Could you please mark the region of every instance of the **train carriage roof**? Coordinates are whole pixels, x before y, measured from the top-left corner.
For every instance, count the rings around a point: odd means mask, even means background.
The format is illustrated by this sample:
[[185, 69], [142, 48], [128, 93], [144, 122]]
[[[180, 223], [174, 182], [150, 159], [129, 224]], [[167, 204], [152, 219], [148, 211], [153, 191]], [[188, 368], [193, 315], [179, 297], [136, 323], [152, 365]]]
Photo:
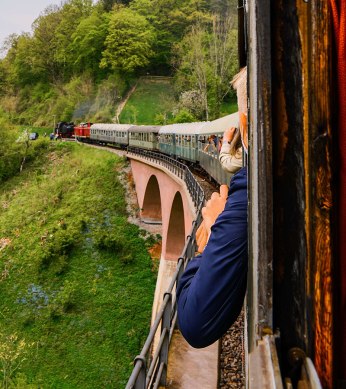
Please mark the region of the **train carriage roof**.
[[199, 130], [206, 124], [209, 122], [193, 122], [191, 123], [181, 123], [173, 124], [162, 126], [159, 132], [161, 134], [199, 134]]
[[206, 123], [205, 124], [200, 130], [197, 134], [205, 134], [222, 133], [227, 129], [231, 127], [238, 127], [239, 123], [239, 116], [238, 111], [234, 113], [223, 117]]
[[92, 125], [91, 124], [91, 129], [100, 130], [104, 130], [123, 131], [128, 131], [129, 129], [132, 125], [126, 124], [105, 123], [96, 123]]
[[129, 127], [129, 132], [140, 133], [158, 133], [160, 129], [160, 126], [148, 125], [131, 125], [130, 129]]

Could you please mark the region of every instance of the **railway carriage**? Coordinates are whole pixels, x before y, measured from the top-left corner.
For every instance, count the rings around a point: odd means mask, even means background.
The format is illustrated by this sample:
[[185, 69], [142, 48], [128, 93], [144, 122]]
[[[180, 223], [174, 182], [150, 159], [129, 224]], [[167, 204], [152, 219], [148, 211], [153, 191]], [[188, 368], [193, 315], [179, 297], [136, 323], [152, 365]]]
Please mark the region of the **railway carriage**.
[[210, 122], [205, 123], [198, 131], [196, 135], [198, 138], [198, 154], [197, 158], [201, 167], [220, 184], [229, 184], [231, 176], [231, 174], [223, 170], [219, 161], [219, 153], [221, 146], [223, 133], [228, 128], [238, 126], [238, 112], [232, 114]]
[[174, 134], [171, 130], [172, 125], [162, 126], [159, 132], [159, 148], [160, 152], [161, 152], [175, 158], [175, 138]]
[[164, 153], [182, 160], [194, 163], [198, 162], [198, 155], [197, 138], [198, 130], [207, 122], [196, 122], [192, 123], [183, 123], [167, 125], [162, 127], [159, 132], [159, 150]]
[[126, 148], [128, 144], [128, 131], [131, 125], [125, 124], [115, 124], [99, 123], [97, 124], [93, 124], [90, 128], [90, 139], [91, 141], [103, 144], [112, 144], [120, 146], [122, 148]]
[[142, 148], [150, 150], [158, 150], [158, 138], [160, 126], [153, 126], [145, 125], [137, 126], [139, 125], [134, 125], [129, 128], [129, 141], [128, 143], [130, 147], [135, 147]]

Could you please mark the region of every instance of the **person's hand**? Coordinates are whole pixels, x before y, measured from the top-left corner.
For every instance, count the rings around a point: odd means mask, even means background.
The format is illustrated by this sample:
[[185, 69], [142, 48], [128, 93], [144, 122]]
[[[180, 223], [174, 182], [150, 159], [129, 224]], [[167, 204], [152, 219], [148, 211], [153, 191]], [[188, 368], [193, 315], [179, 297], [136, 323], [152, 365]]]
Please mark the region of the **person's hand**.
[[210, 234], [212, 225], [214, 224], [217, 218], [221, 213], [224, 209], [228, 195], [228, 189], [227, 185], [221, 185], [220, 189], [220, 193], [216, 192], [213, 193], [210, 199], [202, 210], [203, 221], [198, 229], [196, 233], [196, 240], [198, 247], [198, 252], [202, 253], [209, 239]]
[[208, 239], [208, 234], [204, 224], [204, 221], [202, 221], [196, 233], [196, 242], [198, 247], [197, 250], [200, 253], [202, 253], [207, 243]]
[[232, 127], [228, 129], [224, 132], [223, 138], [223, 142], [231, 142], [233, 139], [236, 129], [235, 127]]

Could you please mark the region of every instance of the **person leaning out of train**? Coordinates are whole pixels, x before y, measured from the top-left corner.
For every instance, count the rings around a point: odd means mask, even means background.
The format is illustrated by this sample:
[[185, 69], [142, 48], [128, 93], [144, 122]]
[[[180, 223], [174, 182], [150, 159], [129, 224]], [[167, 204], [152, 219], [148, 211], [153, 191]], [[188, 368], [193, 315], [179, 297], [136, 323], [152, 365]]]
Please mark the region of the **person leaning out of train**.
[[204, 148], [203, 151], [206, 152], [213, 152], [217, 150], [217, 139], [216, 135], [210, 135], [208, 138], [208, 142]]
[[[225, 185], [220, 186], [220, 193], [215, 192], [202, 210], [203, 220], [196, 234], [198, 250], [201, 254], [192, 259], [187, 265], [183, 274], [178, 283], [177, 292], [178, 320], [180, 331], [189, 344], [198, 349], [212, 344], [225, 333], [238, 317], [242, 307], [246, 291], [248, 263], [248, 238], [247, 225], [248, 211], [247, 188], [247, 168], [243, 167], [232, 177], [229, 188]], [[237, 94], [239, 113], [241, 140], [246, 153], [248, 147], [247, 124], [247, 79], [246, 68], [243, 68], [232, 82]]]
[[242, 145], [240, 133], [239, 129], [232, 127], [224, 131], [222, 144], [219, 156], [219, 160], [223, 169], [228, 172], [234, 174], [242, 167]]

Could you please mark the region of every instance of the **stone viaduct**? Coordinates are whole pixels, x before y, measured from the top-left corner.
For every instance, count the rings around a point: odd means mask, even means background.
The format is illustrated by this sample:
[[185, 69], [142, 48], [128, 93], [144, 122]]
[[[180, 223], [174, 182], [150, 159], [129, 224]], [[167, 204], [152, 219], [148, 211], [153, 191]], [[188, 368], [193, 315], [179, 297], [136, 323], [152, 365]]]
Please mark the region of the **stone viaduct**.
[[152, 224], [162, 224], [162, 251], [161, 258], [170, 261], [177, 261], [183, 249], [187, 236], [191, 229], [196, 213], [194, 204], [183, 180], [177, 177], [167, 169], [161, 166], [131, 154], [131, 166], [136, 189], [141, 218], [145, 223]]
[[165, 167], [150, 161], [134, 154], [129, 155], [137, 196], [142, 221], [153, 224], [161, 224], [162, 245], [162, 249], [152, 313], [152, 321], [156, 317], [163, 295], [168, 288], [172, 276], [176, 269], [177, 261], [183, 250], [186, 239], [192, 228], [192, 223], [196, 216], [196, 210], [193, 201], [183, 180], [179, 178]]

